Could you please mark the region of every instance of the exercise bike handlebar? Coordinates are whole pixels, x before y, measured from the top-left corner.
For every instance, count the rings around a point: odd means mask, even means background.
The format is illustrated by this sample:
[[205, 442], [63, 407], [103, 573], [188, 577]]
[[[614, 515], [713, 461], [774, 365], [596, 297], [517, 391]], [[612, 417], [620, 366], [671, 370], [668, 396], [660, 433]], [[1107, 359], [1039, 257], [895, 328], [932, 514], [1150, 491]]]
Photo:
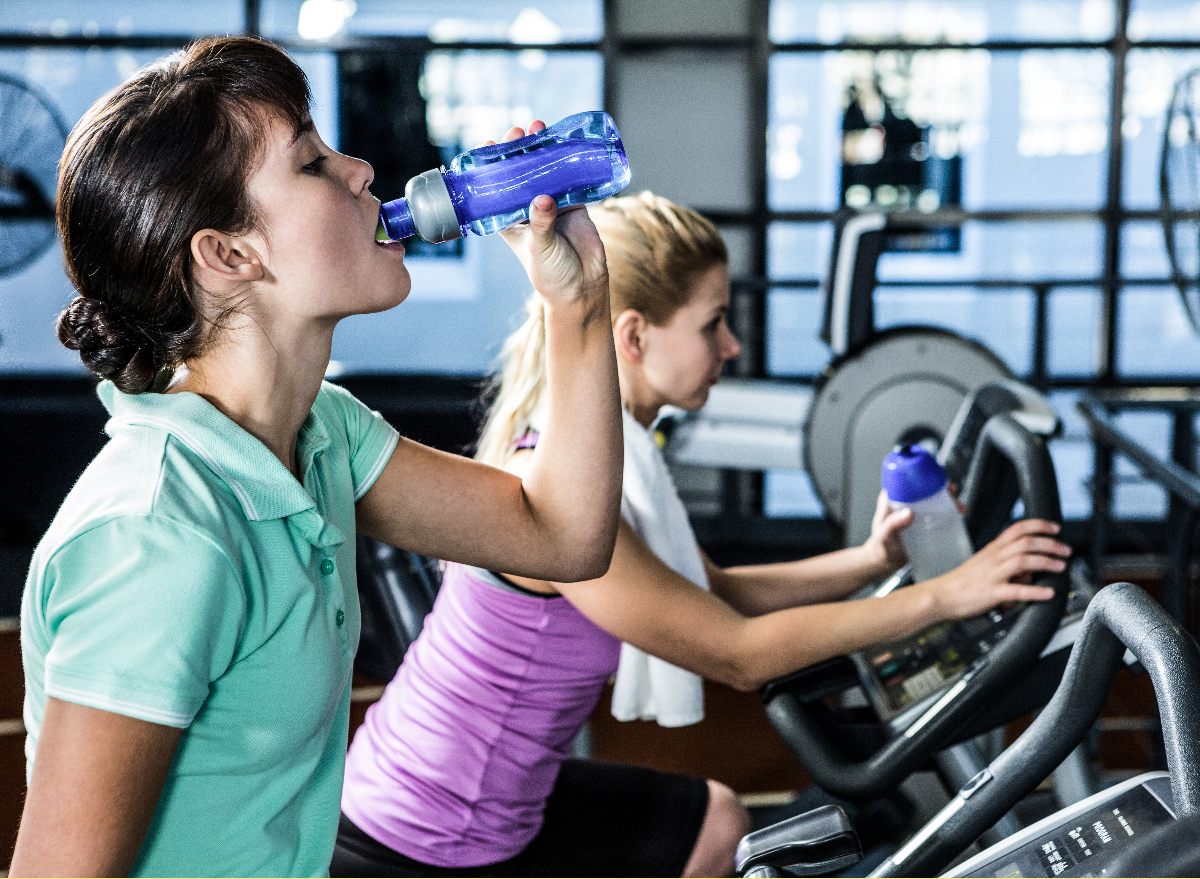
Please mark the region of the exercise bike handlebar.
[[[937, 751], [949, 744], [956, 731], [991, 703], [997, 694], [1031, 669], [1056, 630], [1067, 599], [1069, 579], [1065, 573], [1040, 575], [1035, 582], [1055, 588], [1053, 599], [1027, 606], [1006, 636], [973, 671], [964, 676], [920, 718], [863, 761], [847, 760], [833, 736], [821, 727], [819, 703], [788, 687], [788, 682], [804, 677], [804, 671], [767, 685], [762, 692], [768, 716], [818, 786], [844, 799], [860, 801], [881, 795], [895, 787]], [[1062, 522], [1053, 464], [1045, 440], [1030, 433], [1008, 414], [999, 414], [988, 420], [979, 437], [973, 463], [964, 485], [967, 503], [983, 504], [979, 495], [997, 458], [1007, 459], [1015, 473], [1027, 516]]]
[[1022, 798], [1032, 791], [1077, 747], [1100, 714], [1127, 647], [1150, 673], [1158, 702], [1177, 818], [1200, 814], [1200, 697], [1200, 651], [1195, 640], [1140, 588], [1128, 583], [1117, 583], [1101, 590], [1089, 606], [1060, 685], [1049, 703], [1023, 735], [955, 796], [941, 812], [879, 868], [872, 876], [934, 876]]

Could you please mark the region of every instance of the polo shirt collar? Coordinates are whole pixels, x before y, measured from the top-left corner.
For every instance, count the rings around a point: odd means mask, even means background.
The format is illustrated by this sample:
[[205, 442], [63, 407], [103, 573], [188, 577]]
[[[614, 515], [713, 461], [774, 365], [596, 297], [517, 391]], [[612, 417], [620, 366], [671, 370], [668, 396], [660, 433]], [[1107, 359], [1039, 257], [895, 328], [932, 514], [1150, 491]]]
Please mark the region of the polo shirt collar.
[[[227, 484], [241, 505], [247, 518], [256, 521], [288, 517], [316, 507], [314, 500], [283, 464], [266, 446], [202, 397], [192, 392], [127, 394], [121, 392], [108, 380], [98, 385], [98, 395], [111, 417], [104, 430], [111, 437], [123, 427], [139, 425], [164, 431], [202, 459], [218, 478]], [[307, 473], [316, 453], [330, 447], [329, 431], [316, 412], [311, 411], [297, 437], [297, 458], [302, 473]]]

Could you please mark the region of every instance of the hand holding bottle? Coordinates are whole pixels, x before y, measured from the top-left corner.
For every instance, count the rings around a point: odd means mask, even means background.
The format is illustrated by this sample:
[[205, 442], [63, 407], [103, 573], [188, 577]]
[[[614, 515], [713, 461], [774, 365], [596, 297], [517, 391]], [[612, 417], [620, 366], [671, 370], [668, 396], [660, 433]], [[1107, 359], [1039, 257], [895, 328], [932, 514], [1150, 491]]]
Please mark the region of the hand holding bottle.
[[872, 521], [871, 533], [863, 546], [879, 569], [884, 572], [883, 576], [895, 572], [909, 560], [901, 535], [904, 530], [912, 524], [913, 514], [911, 508], [905, 507], [893, 510], [889, 501], [886, 491], [881, 489]]
[[1061, 529], [1057, 523], [1039, 519], [1027, 519], [1015, 523], [962, 564], [948, 573], [925, 581], [909, 588], [927, 591], [933, 597], [936, 619], [967, 619], [998, 605], [1018, 601], [1044, 601], [1054, 596], [1054, 589], [1024, 583], [1039, 572], [1062, 572], [1072, 551], [1070, 547], [1054, 538]]
[[[531, 203], [529, 220], [510, 227], [500, 233], [523, 265], [534, 287], [550, 304], [567, 303], [582, 298], [607, 306], [607, 267], [600, 238], [585, 210], [573, 208], [560, 212], [552, 197], [540, 194]], [[505, 136], [505, 142], [525, 137], [525, 132], [519, 128], [512, 128]], [[546, 128], [544, 123], [536, 120], [528, 127], [531, 134]]]
[[899, 535], [912, 568], [913, 579], [917, 582], [934, 578], [953, 569], [971, 556], [973, 549], [957, 499], [951, 491], [946, 473], [930, 452], [918, 444], [897, 448], [885, 457], [881, 471], [881, 479], [890, 507], [894, 510], [910, 509], [913, 516], [911, 524]]

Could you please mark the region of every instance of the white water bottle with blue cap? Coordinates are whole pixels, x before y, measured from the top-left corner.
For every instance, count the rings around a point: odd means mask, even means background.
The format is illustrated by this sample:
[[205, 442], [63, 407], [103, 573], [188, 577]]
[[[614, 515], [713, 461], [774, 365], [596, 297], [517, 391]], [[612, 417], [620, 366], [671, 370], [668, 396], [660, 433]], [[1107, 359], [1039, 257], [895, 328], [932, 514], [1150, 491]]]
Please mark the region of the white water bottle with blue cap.
[[881, 477], [892, 511], [907, 508], [913, 510], [913, 521], [900, 534], [911, 565], [914, 582], [920, 582], [947, 573], [967, 560], [974, 551], [956, 499], [950, 494], [947, 474], [928, 450], [918, 444], [895, 449], [884, 458]]

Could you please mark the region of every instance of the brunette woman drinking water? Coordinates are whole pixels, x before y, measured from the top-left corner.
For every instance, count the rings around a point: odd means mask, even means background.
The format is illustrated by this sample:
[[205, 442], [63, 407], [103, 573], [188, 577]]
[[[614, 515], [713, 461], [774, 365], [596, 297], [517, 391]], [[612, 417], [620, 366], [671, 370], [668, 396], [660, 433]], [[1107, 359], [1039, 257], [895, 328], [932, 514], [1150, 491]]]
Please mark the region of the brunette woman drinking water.
[[[840, 602], [849, 593], [895, 571], [905, 560], [898, 536], [911, 513], [890, 513], [882, 497], [869, 539], [862, 546], [792, 563], [720, 569], [700, 551], [649, 428], [664, 404], [698, 409], [739, 346], [725, 322], [730, 294], [727, 253], [715, 227], [698, 214], [646, 193], [589, 207], [606, 249], [624, 421], [623, 514], [611, 567], [596, 581], [564, 584], [462, 564], [448, 564], [438, 601], [379, 704], [370, 709], [350, 748], [334, 875], [730, 875], [736, 843], [748, 828], [747, 815], [730, 789], [714, 782], [643, 769], [567, 758], [573, 740], [595, 705], [608, 678], [617, 670], [614, 705], [623, 700], [630, 714], [693, 723], [696, 706], [676, 698], [691, 672], [746, 690], [820, 660], [910, 635], [940, 620], [971, 617], [998, 603], [1049, 598], [1053, 591], [1017, 582], [1033, 571], [1062, 571], [1069, 548], [1055, 540], [1056, 524], [1035, 520], [1017, 523], [955, 571], [877, 600]], [[518, 473], [527, 472], [546, 437], [547, 341], [542, 304], [534, 298], [525, 325], [508, 340], [502, 374], [476, 457]]]
[[599, 577], [610, 560], [619, 508], [621, 431], [603, 248], [584, 210], [557, 215], [552, 198], [535, 198], [530, 222], [504, 234], [545, 303], [549, 411], [546, 437], [524, 477], [409, 442], [345, 391], [324, 382], [334, 329], [343, 317], [392, 309], [410, 292], [403, 247], [374, 242], [378, 211], [369, 164], [329, 149], [311, 123], [306, 77], [284, 52], [263, 40], [205, 39], [141, 72], [97, 102], [74, 129], [62, 158], [57, 210], [68, 272], [80, 295], [59, 318], [59, 336], [99, 376], [111, 440], [83, 474], [35, 552], [21, 608], [29, 787], [11, 875], [318, 875], [327, 870], [336, 832], [347, 732], [351, 667], [359, 633], [354, 531], [423, 553], [555, 581]]

